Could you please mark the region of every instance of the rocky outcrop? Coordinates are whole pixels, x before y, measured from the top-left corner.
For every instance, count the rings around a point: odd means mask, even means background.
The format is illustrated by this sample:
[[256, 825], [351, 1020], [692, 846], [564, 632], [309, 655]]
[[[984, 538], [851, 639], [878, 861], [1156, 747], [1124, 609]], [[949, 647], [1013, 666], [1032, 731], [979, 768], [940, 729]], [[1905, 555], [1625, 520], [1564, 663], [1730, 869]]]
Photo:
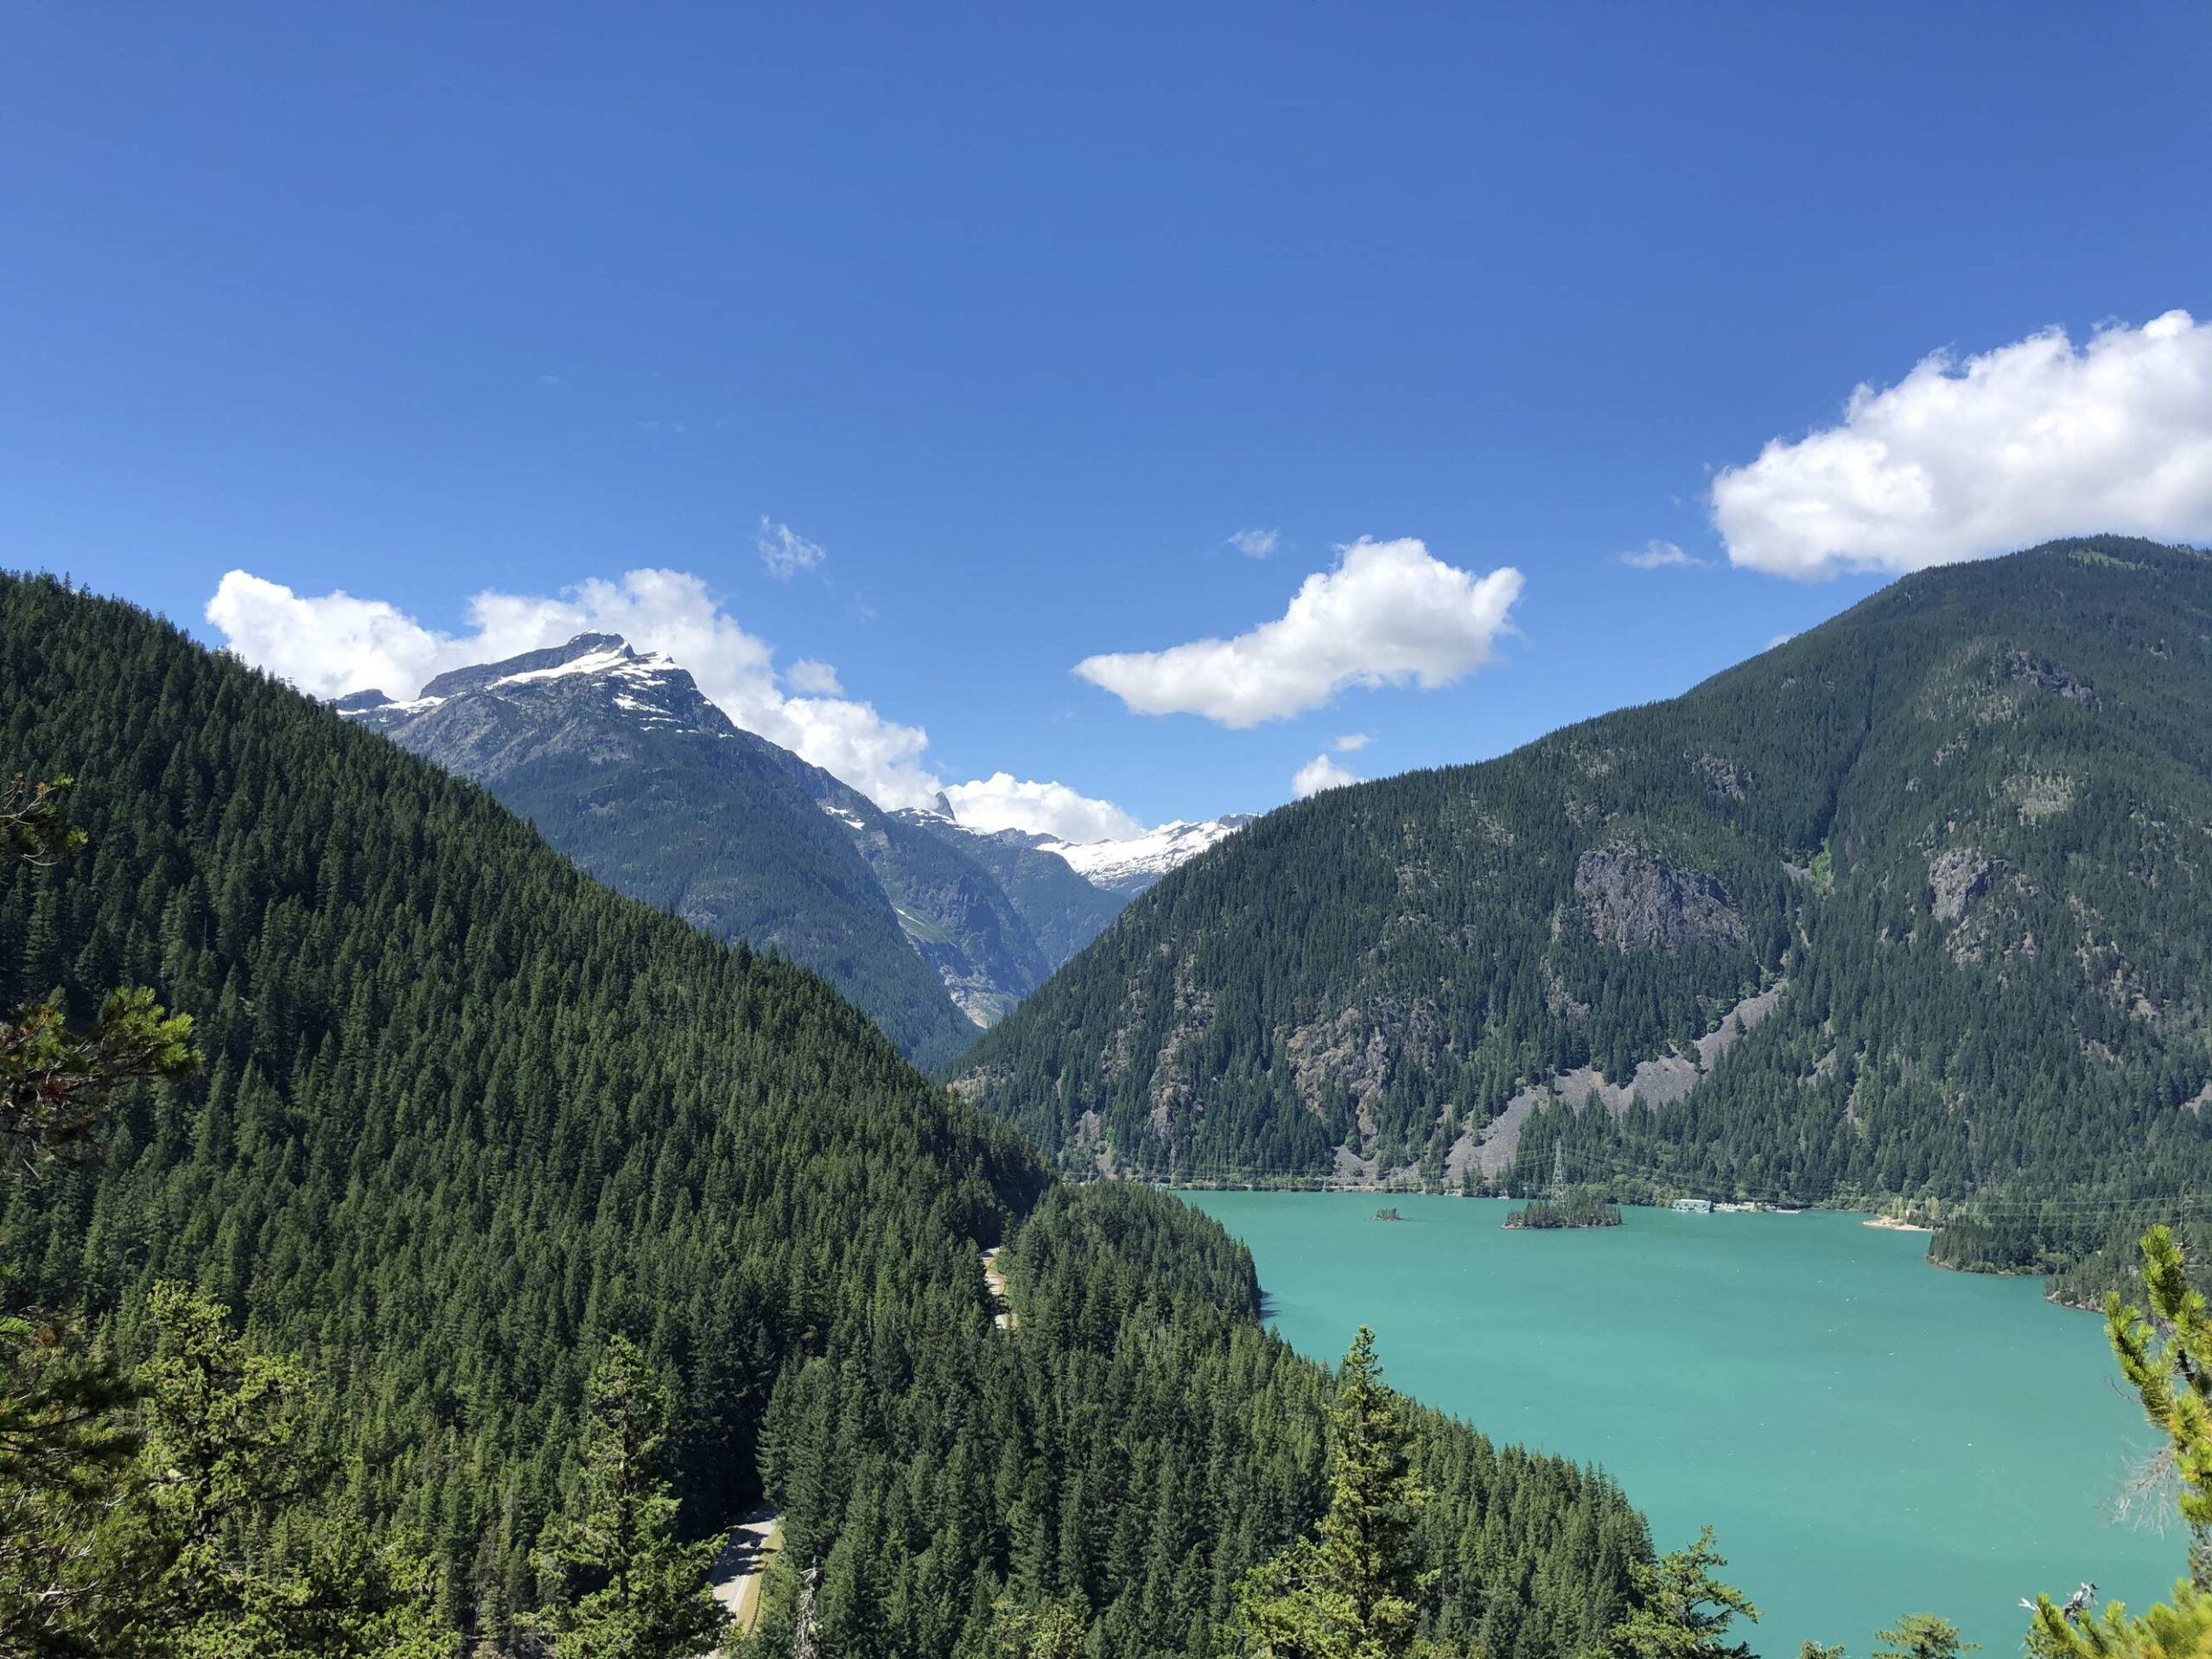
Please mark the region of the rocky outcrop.
[[1285, 1046], [1292, 1062], [1294, 1089], [1308, 1110], [1322, 1116], [1332, 1099], [1350, 1096], [1363, 1137], [1374, 1133], [1373, 1104], [1389, 1085], [1395, 1057], [1426, 1067], [1442, 1046], [1443, 1031], [1434, 1006], [1419, 999], [1408, 1006], [1389, 998], [1371, 1007], [1346, 1007], [1335, 1015], [1294, 1028], [1285, 1036]]
[[2031, 683], [2094, 711], [2101, 706], [2101, 700], [2093, 688], [2075, 676], [2034, 658], [2027, 652], [2013, 652], [2006, 662], [2006, 673], [2012, 680]]
[[1690, 944], [1742, 945], [1746, 937], [1745, 923], [1725, 886], [1708, 874], [1669, 865], [1633, 850], [1617, 848], [1586, 851], [1577, 862], [1573, 886], [1593, 936], [1624, 950], [1677, 950]]
[[1953, 848], [1935, 855], [1929, 861], [1929, 887], [1932, 912], [1938, 920], [1955, 923], [1962, 918], [1970, 902], [1986, 890], [1993, 867], [1991, 861], [1970, 849]]
[[1164, 1141], [1171, 1138], [1179, 1116], [1196, 1105], [1196, 1093], [1185, 1057], [1212, 1023], [1217, 1001], [1213, 992], [1195, 983], [1195, 959], [1187, 956], [1178, 963], [1174, 977], [1171, 1022], [1166, 1039], [1158, 1051], [1147, 1087], [1152, 1129]]
[[1727, 799], [1743, 799], [1753, 780], [1753, 776], [1748, 768], [1742, 767], [1724, 757], [1707, 753], [1701, 755], [1697, 763], [1698, 770], [1713, 793]]

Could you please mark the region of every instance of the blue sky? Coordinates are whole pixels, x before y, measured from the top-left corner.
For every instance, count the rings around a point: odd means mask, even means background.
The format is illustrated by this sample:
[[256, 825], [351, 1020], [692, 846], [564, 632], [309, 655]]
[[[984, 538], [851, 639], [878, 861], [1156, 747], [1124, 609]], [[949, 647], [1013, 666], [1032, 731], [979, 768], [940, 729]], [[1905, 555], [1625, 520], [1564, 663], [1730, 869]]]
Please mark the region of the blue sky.
[[[512, 595], [503, 626], [682, 612], [703, 683], [868, 772], [876, 719], [906, 779], [1057, 780], [1147, 823], [1272, 804], [1340, 736], [1371, 739], [1335, 761], [1362, 776], [1491, 755], [1573, 717], [1668, 695], [1853, 602], [1902, 569], [2102, 526], [2211, 537], [2212, 326], [2212, 13], [2199, 6], [1774, 7], [890, 9], [382, 5], [12, 8], [0, 33], [0, 557], [135, 599], [308, 682], [363, 646], [359, 616], [275, 601], [345, 593], [391, 607], [368, 626], [469, 635], [473, 594]], [[1214, 659], [1141, 658], [1109, 687], [1075, 664], [1247, 634], [1292, 611], [1294, 625]], [[1338, 550], [1365, 537], [1398, 553], [1380, 587]], [[1699, 563], [1639, 570], [1618, 557], [1658, 542]], [[204, 612], [232, 570], [263, 584], [233, 590], [228, 633]], [[688, 573], [694, 585], [621, 590], [637, 569]], [[1274, 532], [1264, 558], [1230, 544], [1242, 530]], [[1292, 598], [1322, 577], [1300, 631]], [[1893, 390], [1847, 414], [1856, 385]]]

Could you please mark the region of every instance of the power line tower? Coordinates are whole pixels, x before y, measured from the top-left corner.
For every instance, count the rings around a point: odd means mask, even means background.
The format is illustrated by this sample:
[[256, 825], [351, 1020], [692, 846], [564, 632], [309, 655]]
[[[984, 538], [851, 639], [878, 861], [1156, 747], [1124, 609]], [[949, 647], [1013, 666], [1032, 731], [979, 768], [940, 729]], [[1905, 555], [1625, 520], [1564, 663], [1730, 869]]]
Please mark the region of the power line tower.
[[1567, 1168], [1565, 1160], [1563, 1139], [1554, 1141], [1554, 1157], [1550, 1185], [1550, 1197], [1555, 1203], [1563, 1197], [1567, 1183]]

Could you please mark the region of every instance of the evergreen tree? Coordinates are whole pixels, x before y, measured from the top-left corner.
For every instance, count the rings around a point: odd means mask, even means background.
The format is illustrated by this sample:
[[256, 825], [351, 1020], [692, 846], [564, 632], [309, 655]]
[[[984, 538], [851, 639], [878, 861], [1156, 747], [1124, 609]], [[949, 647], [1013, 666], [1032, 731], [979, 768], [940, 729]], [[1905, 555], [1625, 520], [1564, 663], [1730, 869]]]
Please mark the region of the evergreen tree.
[[[118, 1628], [123, 1593], [143, 1594], [143, 1586], [121, 1584], [101, 1531], [109, 1522], [140, 1436], [125, 1414], [140, 1393], [134, 1381], [111, 1363], [85, 1353], [74, 1321], [16, 1297], [10, 1263], [0, 1255], [0, 1655], [94, 1652], [98, 1637]], [[195, 1065], [188, 1016], [168, 1017], [146, 991], [111, 994], [90, 1032], [71, 1032], [56, 1005], [16, 1010], [0, 1022], [0, 1158], [22, 1157], [34, 1166], [57, 1153], [79, 1147], [98, 1124], [117, 1089], [137, 1077], [180, 1075]], [[85, 844], [85, 834], [68, 822], [69, 778], [34, 784], [18, 777], [0, 798], [0, 861], [42, 873]], [[41, 886], [45, 914], [53, 917], [51, 885]], [[26, 949], [41, 949], [35, 928]], [[43, 964], [20, 981], [48, 974]]]
[[[451, 1645], [429, 1613], [426, 1571], [330, 1516], [296, 1517], [289, 1539], [274, 1534], [280, 1511], [317, 1490], [327, 1471], [302, 1448], [300, 1427], [310, 1386], [296, 1363], [248, 1354], [218, 1308], [177, 1285], [157, 1285], [150, 1300], [156, 1353], [134, 1376], [78, 1351], [69, 1323], [28, 1308], [0, 1313], [0, 1655], [144, 1655], [146, 1659], [282, 1659], [296, 1655], [432, 1659]], [[99, 1128], [118, 1088], [138, 1078], [180, 1077], [197, 1065], [188, 1016], [166, 1016], [148, 991], [111, 993], [88, 1031], [73, 1031], [55, 1003], [15, 1014], [0, 1026], [0, 1147], [19, 1147], [34, 1160], [82, 1149]], [[31, 787], [18, 781], [0, 807], [0, 855], [42, 870], [86, 841], [67, 821], [69, 779]]]
[[1712, 1570], [1727, 1564], [1713, 1546], [1713, 1529], [1707, 1526], [1690, 1547], [1667, 1554], [1653, 1562], [1637, 1562], [1630, 1568], [1638, 1605], [1612, 1630], [1614, 1644], [1637, 1659], [1751, 1659], [1752, 1650], [1747, 1643], [1726, 1641], [1728, 1628], [1737, 1616], [1757, 1622], [1759, 1611], [1742, 1592], [1716, 1578]]
[[1330, 1418], [1329, 1503], [1314, 1538], [1303, 1540], [1249, 1575], [1241, 1587], [1233, 1636], [1234, 1651], [1248, 1659], [1391, 1659], [1414, 1651], [1421, 1600], [1435, 1585], [1436, 1573], [1420, 1570], [1413, 1541], [1421, 1513], [1432, 1496], [1419, 1479], [1399, 1397], [1382, 1383], [1371, 1329], [1362, 1325], [1340, 1368]]
[[[168, 1016], [148, 989], [111, 992], [88, 1030], [71, 1030], [63, 1007], [50, 1001], [16, 1010], [0, 1021], [0, 1144], [48, 1152], [80, 1143], [99, 1122], [118, 1087], [138, 1078], [179, 1076], [195, 1066], [189, 1015]], [[32, 784], [19, 776], [0, 796], [0, 861], [41, 873], [84, 845], [86, 837], [67, 818], [72, 778]], [[40, 885], [20, 982], [49, 986], [60, 936], [42, 937], [54, 920], [54, 885]]]
[[2108, 1338], [2126, 1380], [2136, 1391], [2150, 1421], [2166, 1438], [2182, 1487], [2178, 1507], [2190, 1535], [2190, 1566], [2192, 1580], [2199, 1589], [2212, 1589], [2212, 1326], [2203, 1294], [2189, 1283], [2183, 1254], [2170, 1229], [2151, 1229], [2141, 1243], [2148, 1314], [2108, 1292], [2106, 1306]]
[[2212, 1330], [2205, 1298], [2188, 1282], [2183, 1254], [2168, 1228], [2154, 1226], [2140, 1241], [2148, 1311], [2126, 1303], [2116, 1291], [2108, 1294], [2106, 1306], [2107, 1336], [2124, 1375], [2139, 1396], [2150, 1422], [2165, 1436], [2180, 1485], [2178, 1506], [2190, 1534], [2189, 1574], [2177, 1583], [2173, 1600], [2133, 1617], [2117, 1601], [2097, 1610], [2087, 1604], [2094, 1586], [2086, 1585], [2064, 1605], [2038, 1595], [2025, 1644], [2032, 1659], [2208, 1659], [2212, 1650], [2212, 1554], [2207, 1547], [2212, 1529]]
[[1976, 1649], [1979, 1644], [1961, 1642], [1958, 1628], [1950, 1622], [1934, 1614], [1921, 1612], [1900, 1615], [1894, 1627], [1877, 1631], [1876, 1641], [1883, 1645], [1875, 1649], [1872, 1659], [1961, 1659], [1961, 1655]]
[[156, 1659], [436, 1659], [451, 1652], [452, 1636], [435, 1617], [435, 1588], [427, 1565], [396, 1547], [375, 1547], [340, 1513], [321, 1505], [335, 1471], [313, 1439], [314, 1383], [296, 1360], [251, 1351], [228, 1325], [227, 1311], [179, 1285], [162, 1284], [151, 1298], [156, 1349], [137, 1380], [144, 1398], [142, 1465], [109, 1529], [117, 1597], [129, 1606], [118, 1649]]
[[35, 1311], [0, 1313], [0, 1656], [79, 1654], [94, 1650], [86, 1637], [100, 1622], [105, 1583], [94, 1545], [139, 1441], [125, 1411], [137, 1395], [132, 1381], [111, 1365], [87, 1357], [71, 1323]]
[[582, 1487], [573, 1515], [555, 1528], [537, 1554], [542, 1567], [560, 1580], [562, 1591], [545, 1621], [560, 1659], [690, 1659], [710, 1646], [726, 1622], [703, 1584], [716, 1549], [713, 1542], [681, 1543], [674, 1534], [677, 1503], [665, 1474], [668, 1393], [636, 1344], [620, 1334], [611, 1337], [589, 1382]]
[[993, 1607], [992, 1637], [996, 1651], [1007, 1659], [1077, 1659], [1087, 1625], [1084, 1611], [1065, 1601], [1048, 1603], [1041, 1607], [1029, 1607], [1010, 1599], [1001, 1599]]

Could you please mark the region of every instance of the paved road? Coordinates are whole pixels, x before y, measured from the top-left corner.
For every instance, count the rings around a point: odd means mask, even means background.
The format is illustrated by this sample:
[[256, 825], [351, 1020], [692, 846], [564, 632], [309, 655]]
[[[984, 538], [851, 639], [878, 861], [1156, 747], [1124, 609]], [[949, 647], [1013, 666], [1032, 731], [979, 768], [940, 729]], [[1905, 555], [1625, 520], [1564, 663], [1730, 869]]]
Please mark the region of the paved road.
[[710, 1570], [710, 1587], [715, 1599], [748, 1635], [758, 1627], [761, 1613], [760, 1598], [763, 1576], [781, 1546], [779, 1518], [773, 1510], [762, 1503], [740, 1520]]

